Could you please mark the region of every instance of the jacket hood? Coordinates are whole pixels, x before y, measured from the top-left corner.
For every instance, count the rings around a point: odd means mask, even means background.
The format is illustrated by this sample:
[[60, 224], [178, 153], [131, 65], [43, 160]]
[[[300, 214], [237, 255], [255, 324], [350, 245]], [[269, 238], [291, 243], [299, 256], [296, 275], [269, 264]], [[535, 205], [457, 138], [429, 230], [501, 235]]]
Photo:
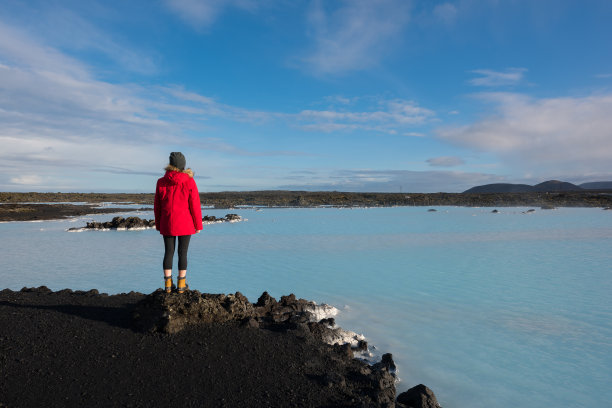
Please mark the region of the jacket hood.
[[193, 171], [190, 169], [186, 169], [182, 171], [177, 168], [170, 165], [165, 168], [166, 172], [164, 177], [169, 180], [173, 184], [178, 184], [186, 182], [189, 179], [193, 177]]
[[171, 171], [175, 172], [184, 173], [188, 175], [189, 177], [193, 177], [194, 173], [190, 168], [184, 170], [180, 170], [180, 169], [176, 167], [171, 165], [167, 165], [165, 168], [166, 171]]

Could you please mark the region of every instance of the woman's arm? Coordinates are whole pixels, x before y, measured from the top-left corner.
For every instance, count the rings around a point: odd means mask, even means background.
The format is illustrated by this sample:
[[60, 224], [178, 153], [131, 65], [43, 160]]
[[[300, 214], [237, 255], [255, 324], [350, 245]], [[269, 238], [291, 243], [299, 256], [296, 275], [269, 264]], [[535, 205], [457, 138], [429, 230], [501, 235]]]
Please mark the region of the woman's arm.
[[201, 204], [200, 199], [199, 192], [195, 181], [191, 178], [192, 186], [190, 189], [190, 193], [189, 202], [190, 212], [193, 220], [196, 233], [203, 229], [202, 220]]
[[161, 229], [160, 228], [159, 223], [160, 221], [161, 207], [159, 189], [159, 181], [158, 179], [156, 186], [156, 188], [154, 200], [154, 209], [155, 225], [157, 230]]

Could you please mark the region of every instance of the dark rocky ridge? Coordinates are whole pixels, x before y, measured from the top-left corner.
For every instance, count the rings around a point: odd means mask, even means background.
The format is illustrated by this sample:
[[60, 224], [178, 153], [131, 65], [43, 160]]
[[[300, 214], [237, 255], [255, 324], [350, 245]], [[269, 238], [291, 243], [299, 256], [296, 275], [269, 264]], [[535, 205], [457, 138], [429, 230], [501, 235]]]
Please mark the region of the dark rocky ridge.
[[0, 383], [0, 406], [27, 407], [44, 405], [50, 407], [105, 406], [334, 407], [436, 407], [435, 396], [425, 387], [420, 385], [399, 396], [395, 403], [395, 388], [391, 371], [394, 367], [391, 355], [386, 355], [380, 363], [370, 366], [353, 358], [351, 346], [331, 346], [322, 342], [320, 334], [331, 329], [332, 321], [312, 322], [309, 315], [313, 303], [287, 295], [278, 301], [264, 293], [254, 305], [241, 295], [210, 295], [191, 290], [182, 296], [159, 291], [148, 295], [133, 292], [109, 296], [93, 290], [88, 292], [65, 290], [56, 292], [40, 287], [18, 291], [0, 290], [0, 364], [4, 378]]
[[92, 214], [101, 214], [133, 211], [148, 210], [147, 208], [136, 209], [134, 208], [98, 208], [93, 205], [55, 204], [51, 205], [45, 204], [25, 204], [10, 203], [0, 205], [0, 221], [23, 221], [46, 220], [61, 219], [73, 216], [78, 216]]
[[[333, 192], [281, 191], [258, 191], [203, 193], [200, 194], [202, 204], [222, 208], [231, 208], [244, 205], [251, 206], [284, 207], [312, 207], [325, 206], [348, 207], [407, 206], [535, 206], [551, 205], [557, 207], [612, 207], [612, 189], [592, 191], [587, 190], [560, 192], [493, 193], [371, 193]], [[154, 194], [114, 194], [92, 193], [12, 193], [0, 192], [0, 203], [39, 202], [65, 202], [74, 201], [97, 202], [128, 202], [152, 205]]]

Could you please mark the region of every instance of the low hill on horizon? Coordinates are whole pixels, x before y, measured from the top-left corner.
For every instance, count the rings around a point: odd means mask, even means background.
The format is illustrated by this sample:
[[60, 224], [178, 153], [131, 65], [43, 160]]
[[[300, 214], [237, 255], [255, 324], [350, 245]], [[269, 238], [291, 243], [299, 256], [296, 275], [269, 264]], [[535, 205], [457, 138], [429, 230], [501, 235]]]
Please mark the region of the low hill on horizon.
[[575, 191], [612, 189], [612, 181], [591, 182], [578, 185], [557, 180], [550, 180], [533, 186], [525, 184], [499, 183], [489, 184], [473, 187], [463, 192], [464, 193], [517, 193], [540, 192], [552, 192]]
[[599, 182], [589, 182], [580, 184], [579, 186], [584, 189], [591, 190], [607, 190], [612, 189], [612, 181], [601, 181]]

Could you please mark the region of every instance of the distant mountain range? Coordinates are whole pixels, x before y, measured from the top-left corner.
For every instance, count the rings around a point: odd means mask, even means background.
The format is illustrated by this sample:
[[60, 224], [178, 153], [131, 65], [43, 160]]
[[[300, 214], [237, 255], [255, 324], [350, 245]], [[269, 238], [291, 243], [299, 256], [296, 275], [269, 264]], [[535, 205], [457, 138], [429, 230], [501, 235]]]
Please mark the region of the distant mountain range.
[[533, 186], [525, 184], [497, 183], [484, 185], [473, 187], [463, 192], [466, 193], [512, 193], [535, 192], [552, 192], [573, 191], [596, 190], [612, 190], [612, 181], [591, 182], [578, 185], [566, 182], [555, 180], [551, 180]]

